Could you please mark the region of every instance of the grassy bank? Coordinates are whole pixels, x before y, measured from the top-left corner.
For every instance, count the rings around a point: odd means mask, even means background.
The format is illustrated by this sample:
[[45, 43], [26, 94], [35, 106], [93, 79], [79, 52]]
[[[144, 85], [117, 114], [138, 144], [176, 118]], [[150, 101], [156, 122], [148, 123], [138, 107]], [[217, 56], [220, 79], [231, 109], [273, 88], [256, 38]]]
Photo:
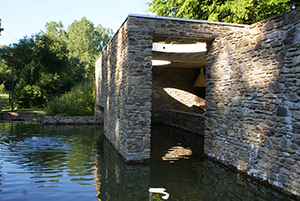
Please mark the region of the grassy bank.
[[94, 114], [95, 97], [94, 88], [94, 83], [93, 79], [91, 79], [87, 81], [79, 84], [74, 87], [68, 92], [60, 96], [55, 98], [51, 101], [49, 102], [45, 108], [47, 115], [52, 116], [93, 116]]

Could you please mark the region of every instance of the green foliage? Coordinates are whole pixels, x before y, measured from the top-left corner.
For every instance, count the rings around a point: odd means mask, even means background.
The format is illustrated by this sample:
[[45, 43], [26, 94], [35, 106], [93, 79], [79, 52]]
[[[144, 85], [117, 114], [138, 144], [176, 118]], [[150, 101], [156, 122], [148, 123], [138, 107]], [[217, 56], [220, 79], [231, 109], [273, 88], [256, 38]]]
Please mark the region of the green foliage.
[[91, 78], [88, 81], [81, 83], [78, 84], [74, 87], [68, 92], [62, 95], [57, 97], [48, 103], [45, 109], [47, 114], [47, 115], [54, 116], [54, 115], [61, 116], [93, 116], [94, 114], [95, 95], [94, 90], [95, 89], [94, 82]]
[[9, 83], [11, 83], [11, 77], [10, 75], [11, 71], [11, 67], [9, 70], [7, 67], [4, 60], [1, 56], [3, 54], [8, 52], [8, 47], [5, 45], [1, 46], [0, 49], [0, 83], [4, 84], [1, 86], [5, 87], [2, 89], [8, 90]]
[[4, 90], [4, 81], [1, 85], [0, 83], [0, 93], [3, 94]]
[[157, 193], [153, 193], [153, 195], [149, 195], [149, 200], [154, 201], [163, 201], [162, 197], [161, 199], [162, 195]]
[[155, 12], [157, 15], [162, 16], [174, 17], [192, 19], [198, 19], [212, 21], [216, 21], [233, 23], [250, 24], [254, 23], [270, 17], [290, 10], [293, 3], [296, 6], [300, 6], [300, 2], [291, 0], [223, 0], [153, 0], [147, 3], [150, 7], [148, 11]]
[[[56, 39], [40, 33], [30, 38], [24, 37], [26, 38], [20, 40], [18, 44], [14, 44], [14, 46], [9, 48], [9, 51], [14, 53], [14, 71], [15, 79], [14, 81], [16, 84], [14, 92], [16, 101], [15, 101], [18, 106], [25, 107], [36, 106], [41, 107], [55, 95], [64, 92], [62, 83], [69, 71], [69, 62], [67, 56], [67, 46]], [[6, 53], [3, 57], [8, 70], [12, 64], [12, 59], [10, 54]]]
[[9, 94], [4, 93], [4, 84], [3, 82], [0, 86], [0, 111], [2, 111], [2, 109], [8, 106], [9, 100], [8, 102]]
[[21, 109], [17, 109], [11, 110], [11, 108], [7, 109], [4, 109], [1, 111], [6, 112], [13, 112], [11, 111], [16, 112], [40, 112], [42, 116], [44, 113], [44, 108], [33, 108]]
[[1, 51], [0, 70], [0, 82], [7, 80], [7, 89], [12, 89], [11, 85], [12, 61], [11, 52], [13, 52], [14, 79], [15, 87], [14, 91], [15, 95], [14, 97], [16, 106], [26, 108], [34, 106], [43, 107], [53, 98], [68, 91], [77, 83], [83, 82], [90, 77], [94, 77], [95, 61], [100, 52], [109, 41], [113, 34], [111, 29], [103, 28], [100, 24], [95, 28], [92, 22], [83, 17], [80, 21], [75, 21], [70, 25], [66, 31], [61, 21], [57, 23], [52, 21], [45, 24], [46, 32], [41, 32], [30, 37], [25, 37], [9, 47], [3, 47], [6, 51]]
[[103, 27], [100, 23], [97, 27], [96, 25], [95, 41], [97, 42], [97, 52], [101, 53], [103, 49], [108, 43], [114, 34], [112, 29]]
[[95, 70], [95, 60], [102, 50], [102, 49], [109, 41], [113, 34], [113, 30], [109, 28], [107, 29], [101, 26], [101, 23], [95, 28], [92, 22], [83, 17], [80, 21], [75, 20], [68, 28], [67, 33], [67, 39], [69, 53], [69, 57], [78, 58], [81, 64], [87, 72], [86, 76], [93, 75]]
[[0, 99], [0, 111], [2, 111], [2, 110], [6, 105], [7, 107], [7, 101], [4, 99]]

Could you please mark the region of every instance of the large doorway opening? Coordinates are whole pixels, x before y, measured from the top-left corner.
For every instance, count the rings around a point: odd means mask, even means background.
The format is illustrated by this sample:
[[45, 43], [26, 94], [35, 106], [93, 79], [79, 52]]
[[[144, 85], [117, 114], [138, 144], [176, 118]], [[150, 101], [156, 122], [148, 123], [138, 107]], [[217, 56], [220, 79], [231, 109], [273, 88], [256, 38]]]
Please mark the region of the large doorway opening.
[[[199, 115], [202, 116], [205, 111], [205, 64], [207, 47], [206, 43], [198, 39], [192, 38], [185, 38], [170, 36], [155, 36], [153, 41], [152, 58], [152, 118], [151, 122], [156, 123], [165, 123], [179, 128], [188, 127], [180, 124], [187, 124], [183, 121], [180, 121], [182, 115], [188, 115], [191, 121], [199, 121]], [[160, 64], [156, 64], [155, 61], [163, 61], [166, 63]], [[204, 122], [193, 122], [196, 124], [204, 124]], [[193, 127], [191, 130], [186, 129], [184, 130], [194, 131]]]

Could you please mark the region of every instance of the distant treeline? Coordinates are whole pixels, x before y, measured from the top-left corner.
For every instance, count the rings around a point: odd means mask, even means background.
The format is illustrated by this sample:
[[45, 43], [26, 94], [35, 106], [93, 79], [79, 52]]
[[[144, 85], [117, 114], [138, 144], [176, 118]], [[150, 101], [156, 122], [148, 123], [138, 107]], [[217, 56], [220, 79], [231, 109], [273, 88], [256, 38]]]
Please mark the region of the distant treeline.
[[14, 99], [16, 106], [25, 108], [34, 107], [44, 107], [52, 99], [68, 91], [78, 83], [83, 82], [94, 77], [95, 61], [96, 59], [112, 37], [113, 33], [112, 29], [102, 27], [100, 23], [96, 28], [92, 22], [83, 17], [80, 21], [75, 20], [66, 30], [61, 21], [57, 23], [52, 21], [45, 24], [45, 32], [42, 31], [30, 37], [26, 36], [10, 46], [1, 46], [0, 63], [0, 83], [6, 80], [5, 85], [5, 90], [11, 90], [12, 54], [13, 52], [14, 80]]

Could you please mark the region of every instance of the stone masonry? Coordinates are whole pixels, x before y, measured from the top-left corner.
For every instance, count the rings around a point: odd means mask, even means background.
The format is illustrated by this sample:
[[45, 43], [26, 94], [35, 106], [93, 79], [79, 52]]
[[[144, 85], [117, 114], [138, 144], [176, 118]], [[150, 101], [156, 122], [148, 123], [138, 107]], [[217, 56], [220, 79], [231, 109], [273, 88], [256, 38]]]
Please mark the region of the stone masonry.
[[[204, 152], [209, 156], [220, 162], [231, 166], [256, 178], [267, 182], [288, 192], [300, 196], [300, 88], [300, 8], [288, 12], [249, 26], [193, 20], [133, 15], [129, 15], [108, 45], [96, 61], [96, 113], [98, 119], [104, 118], [104, 131], [105, 135], [126, 161], [141, 161], [149, 159], [150, 155], [151, 122], [163, 122], [193, 132], [204, 127], [203, 118], [205, 122], [204, 134], [205, 138]], [[190, 108], [171, 99], [165, 92], [165, 87], [180, 89], [197, 95], [197, 91], [190, 86], [196, 76], [191, 73], [193, 69], [184, 68], [170, 71], [151, 66], [152, 52], [152, 43], [161, 41], [202, 42], [207, 43], [206, 66], [205, 70], [206, 82], [206, 109], [205, 116], [201, 115], [197, 108]], [[182, 86], [178, 86], [170, 81], [168, 77], [180, 77], [176, 72], [190, 80], [182, 82]], [[180, 125], [179, 118], [184, 118], [185, 126]], [[174, 117], [178, 119], [167, 119]]]
[[[153, 68], [151, 64], [152, 54], [152, 46], [153, 42], [164, 41], [168, 38], [173, 41], [182, 40], [182, 41], [207, 42], [209, 45], [213, 39], [226, 33], [231, 30], [240, 29], [245, 26], [238, 25], [192, 20], [187, 20], [170, 18], [147, 16], [129, 15], [108, 45], [96, 61], [96, 98], [95, 109], [98, 119], [100, 114], [103, 114], [105, 135], [126, 161], [141, 161], [150, 159], [151, 116], [165, 109], [175, 109], [171, 107], [156, 109], [152, 110], [152, 105], [158, 105], [161, 100], [153, 95], [152, 86], [153, 76], [152, 74]], [[177, 106], [176, 111], [184, 110]]]
[[223, 36], [215, 39], [207, 55], [206, 80], [206, 105], [205, 154], [225, 164], [245, 172], [254, 177], [281, 188], [288, 192], [300, 196], [300, 190], [300, 97], [300, 8], [251, 25], [243, 29], [229, 32]]
[[[96, 109], [103, 108], [104, 122], [104, 127], [105, 135], [126, 161], [138, 161], [150, 158], [150, 145], [151, 91], [151, 58], [152, 44], [151, 25], [146, 21], [139, 21], [137, 26], [133, 20], [126, 20], [96, 62]], [[139, 27], [146, 27], [150, 26], [145, 30]]]

